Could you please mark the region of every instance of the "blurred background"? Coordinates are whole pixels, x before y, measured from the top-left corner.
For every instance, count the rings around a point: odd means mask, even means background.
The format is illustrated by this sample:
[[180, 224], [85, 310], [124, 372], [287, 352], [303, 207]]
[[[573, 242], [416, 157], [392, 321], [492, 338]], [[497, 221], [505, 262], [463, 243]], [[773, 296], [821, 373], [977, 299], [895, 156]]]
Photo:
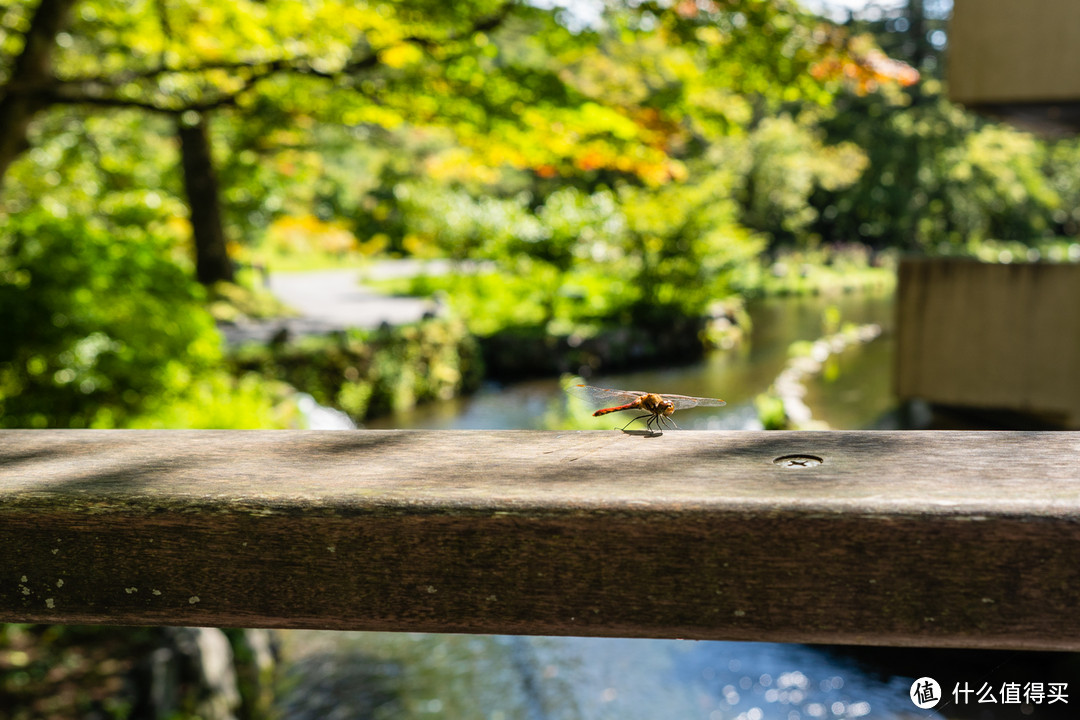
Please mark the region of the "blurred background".
[[[327, 0], [188, 1], [8, 0], [0, 6], [0, 428], [364, 428], [607, 429], [620, 425], [562, 390], [569, 383], [723, 398], [728, 407], [678, 412], [679, 427], [694, 429], [1063, 428], [1080, 424], [1072, 321], [1080, 246], [1080, 145], [1060, 97], [1019, 107], [1015, 93], [992, 98], [993, 76], [962, 99], [1015, 122], [998, 122], [949, 100], [952, 0], [810, 1], [774, 0], [359, 2]], [[906, 693], [913, 678], [960, 665], [969, 682], [1076, 678], [1078, 661], [1070, 655], [873, 651], [760, 644], [0, 625], [0, 718], [692, 717], [719, 718], [917, 717]], [[955, 704], [939, 717], [1051, 717], [1064, 706], [977, 708]], [[955, 268], [1035, 267], [1014, 296], [1017, 274], [978, 276], [957, 296]], [[1007, 371], [972, 372], [1005, 345], [1018, 352]], [[959, 331], [980, 307], [998, 319], [969, 338]], [[1045, 388], [1012, 381], [1021, 376], [1046, 378]], [[1043, 348], [1045, 338], [1064, 338], [1064, 351]], [[1052, 357], [1052, 370], [1021, 364]], [[1029, 289], [1059, 287], [1048, 300]]]

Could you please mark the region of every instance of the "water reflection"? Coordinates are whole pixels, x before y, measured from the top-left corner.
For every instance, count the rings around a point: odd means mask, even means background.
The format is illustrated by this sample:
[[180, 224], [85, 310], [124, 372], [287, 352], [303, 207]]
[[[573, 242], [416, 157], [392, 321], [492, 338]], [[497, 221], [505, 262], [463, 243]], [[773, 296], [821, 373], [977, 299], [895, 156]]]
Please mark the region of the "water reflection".
[[[640, 719], [679, 718], [710, 720], [798, 720], [868, 718], [885, 720], [1003, 718], [1073, 718], [1069, 702], [1033, 705], [977, 702], [974, 694], [966, 702], [954, 700], [953, 687], [990, 687], [999, 698], [1005, 684], [1065, 682], [1075, 691], [1079, 667], [1074, 654], [871, 648], [832, 648], [764, 643], [383, 633], [338, 633], [322, 631], [287, 632], [285, 650], [290, 662], [278, 709], [283, 717], [304, 720], [346, 718], [452, 718], [498, 720]], [[942, 702], [936, 710], [917, 710], [908, 696], [914, 679], [925, 676], [936, 677], [942, 686]]]
[[943, 717], [931, 711], [917, 711], [907, 696], [913, 677], [873, 677], [858, 669], [853, 661], [830, 656], [820, 650], [794, 645], [588, 638], [553, 638], [374, 633], [293, 632], [289, 633], [286, 649], [294, 659], [279, 709], [287, 718], [421, 718], [440, 717], [515, 720], [569, 720], [577, 718], [617, 718], [621, 720], [679, 718], [758, 720], [842, 719], [867, 717], [893, 719]]

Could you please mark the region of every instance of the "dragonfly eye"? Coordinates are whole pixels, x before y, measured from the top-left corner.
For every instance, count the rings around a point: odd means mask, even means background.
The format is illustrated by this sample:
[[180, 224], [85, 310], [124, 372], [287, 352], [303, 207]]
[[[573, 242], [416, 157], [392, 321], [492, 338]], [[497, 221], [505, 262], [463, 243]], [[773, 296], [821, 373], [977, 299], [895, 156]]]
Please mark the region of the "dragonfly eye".
[[664, 415], [669, 415], [673, 413], [675, 408], [673, 402], [667, 400], [663, 400], [659, 405], [661, 410]]

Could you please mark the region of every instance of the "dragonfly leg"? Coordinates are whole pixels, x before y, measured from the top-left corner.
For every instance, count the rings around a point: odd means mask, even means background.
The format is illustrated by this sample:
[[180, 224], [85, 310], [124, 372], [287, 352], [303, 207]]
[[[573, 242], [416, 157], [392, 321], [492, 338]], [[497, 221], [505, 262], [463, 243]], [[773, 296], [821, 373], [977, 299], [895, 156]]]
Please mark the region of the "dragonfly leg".
[[679, 429], [677, 425], [671, 417], [665, 416], [658, 416], [663, 422], [668, 423], [675, 429]]
[[[637, 420], [645, 418], [649, 418], [653, 417], [652, 414], [647, 414], [645, 415], [637, 416], [624, 425], [620, 430], [625, 430], [628, 426]], [[648, 428], [648, 422], [647, 425]]]

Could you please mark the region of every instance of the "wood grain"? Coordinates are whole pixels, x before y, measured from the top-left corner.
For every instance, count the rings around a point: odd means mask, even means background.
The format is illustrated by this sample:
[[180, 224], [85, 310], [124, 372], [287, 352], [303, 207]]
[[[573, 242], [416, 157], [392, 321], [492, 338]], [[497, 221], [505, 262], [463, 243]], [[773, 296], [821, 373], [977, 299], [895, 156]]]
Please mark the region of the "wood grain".
[[[70, 623], [166, 624], [655, 637], [964, 647], [1080, 650], [1080, 433], [892, 432], [670, 432], [659, 438], [613, 432], [281, 431], [14, 431], [0, 431], [0, 620]], [[808, 453], [824, 460], [815, 467], [791, 469], [774, 464], [775, 457]]]

